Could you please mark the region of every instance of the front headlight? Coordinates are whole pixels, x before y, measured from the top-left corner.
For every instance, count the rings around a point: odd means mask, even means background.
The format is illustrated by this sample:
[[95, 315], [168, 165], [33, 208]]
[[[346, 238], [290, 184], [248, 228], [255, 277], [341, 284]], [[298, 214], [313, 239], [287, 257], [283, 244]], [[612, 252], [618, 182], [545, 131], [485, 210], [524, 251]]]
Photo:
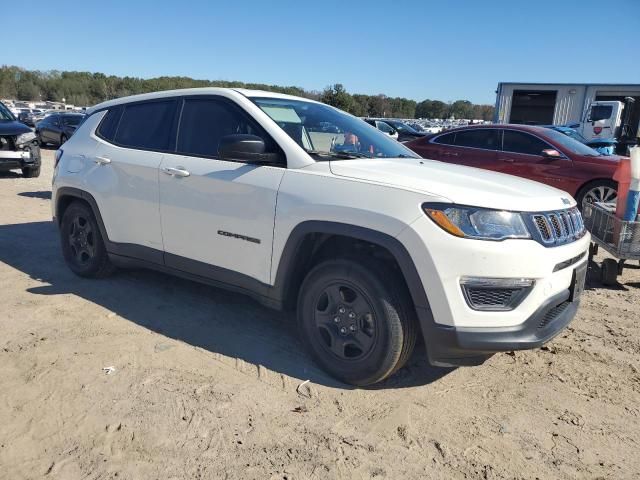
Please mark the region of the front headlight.
[[427, 216], [448, 233], [459, 237], [488, 240], [502, 240], [512, 238], [524, 239], [532, 238], [520, 214], [515, 212], [445, 204], [424, 204], [423, 209]]
[[32, 141], [35, 140], [36, 136], [35, 133], [31, 132], [27, 132], [17, 136], [15, 141], [16, 145], [23, 145]]

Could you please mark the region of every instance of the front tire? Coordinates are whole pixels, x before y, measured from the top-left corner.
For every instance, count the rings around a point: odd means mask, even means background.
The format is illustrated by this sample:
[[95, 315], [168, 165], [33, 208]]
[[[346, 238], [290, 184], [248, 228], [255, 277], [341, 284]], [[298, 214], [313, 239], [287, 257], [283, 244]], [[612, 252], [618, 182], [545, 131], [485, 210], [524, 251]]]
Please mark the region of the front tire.
[[584, 205], [599, 202], [615, 202], [617, 198], [617, 192], [618, 186], [616, 181], [605, 179], [590, 182], [581, 188], [576, 197], [577, 206], [582, 210]]
[[67, 264], [72, 271], [81, 277], [98, 278], [107, 276], [113, 272], [114, 268], [110, 261], [94, 214], [87, 204], [80, 202], [73, 202], [65, 211], [61, 220], [60, 231], [63, 255]]
[[345, 383], [362, 386], [382, 381], [403, 366], [410, 356], [416, 342], [416, 332], [413, 306], [403, 288], [403, 282], [389, 269], [370, 260], [360, 262], [350, 259], [338, 259], [323, 262], [314, 267], [307, 275], [300, 289], [297, 312], [299, 329], [303, 342], [315, 361], [329, 374]]

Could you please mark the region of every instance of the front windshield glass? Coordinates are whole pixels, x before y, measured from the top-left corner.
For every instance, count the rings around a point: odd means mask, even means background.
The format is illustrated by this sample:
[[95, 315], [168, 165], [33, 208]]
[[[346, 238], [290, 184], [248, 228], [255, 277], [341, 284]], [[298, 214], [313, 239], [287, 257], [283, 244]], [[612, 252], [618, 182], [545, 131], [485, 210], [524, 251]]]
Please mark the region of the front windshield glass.
[[359, 158], [393, 158], [404, 157], [419, 158], [416, 154], [386, 134], [371, 126], [362, 120], [327, 105], [300, 100], [273, 98], [253, 98], [252, 100], [292, 138], [299, 145], [309, 153], [320, 157]]
[[0, 121], [13, 121], [15, 120], [13, 114], [3, 105], [5, 104], [0, 103]]
[[600, 156], [601, 154], [595, 150], [569, 136], [550, 128], [546, 133], [551, 139], [566, 149], [575, 154], [589, 156]]

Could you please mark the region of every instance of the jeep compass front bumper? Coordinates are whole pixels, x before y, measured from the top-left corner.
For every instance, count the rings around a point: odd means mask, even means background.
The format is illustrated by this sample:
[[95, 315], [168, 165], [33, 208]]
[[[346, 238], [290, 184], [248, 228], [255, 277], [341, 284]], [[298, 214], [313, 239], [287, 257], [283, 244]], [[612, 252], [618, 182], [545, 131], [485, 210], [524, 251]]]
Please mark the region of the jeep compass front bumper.
[[426, 342], [429, 360], [432, 365], [448, 367], [480, 364], [493, 354], [499, 352], [537, 348], [548, 342], [557, 335], [571, 322], [577, 311], [580, 299], [570, 300], [571, 290], [565, 290], [549, 299], [537, 311], [521, 324], [509, 327], [478, 328], [445, 326], [434, 322], [431, 313], [428, 309], [418, 309], [418, 314]]

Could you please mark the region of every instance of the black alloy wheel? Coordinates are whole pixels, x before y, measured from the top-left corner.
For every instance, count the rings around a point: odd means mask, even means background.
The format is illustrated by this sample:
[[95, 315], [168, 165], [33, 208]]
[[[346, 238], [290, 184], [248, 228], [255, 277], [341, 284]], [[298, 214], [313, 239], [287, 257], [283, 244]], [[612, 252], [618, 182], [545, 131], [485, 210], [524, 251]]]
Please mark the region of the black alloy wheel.
[[376, 340], [376, 320], [372, 303], [359, 288], [347, 281], [342, 281], [328, 285], [323, 289], [315, 302], [316, 307], [314, 314], [319, 342], [326, 350], [342, 360], [360, 359], [366, 356], [371, 350]]

